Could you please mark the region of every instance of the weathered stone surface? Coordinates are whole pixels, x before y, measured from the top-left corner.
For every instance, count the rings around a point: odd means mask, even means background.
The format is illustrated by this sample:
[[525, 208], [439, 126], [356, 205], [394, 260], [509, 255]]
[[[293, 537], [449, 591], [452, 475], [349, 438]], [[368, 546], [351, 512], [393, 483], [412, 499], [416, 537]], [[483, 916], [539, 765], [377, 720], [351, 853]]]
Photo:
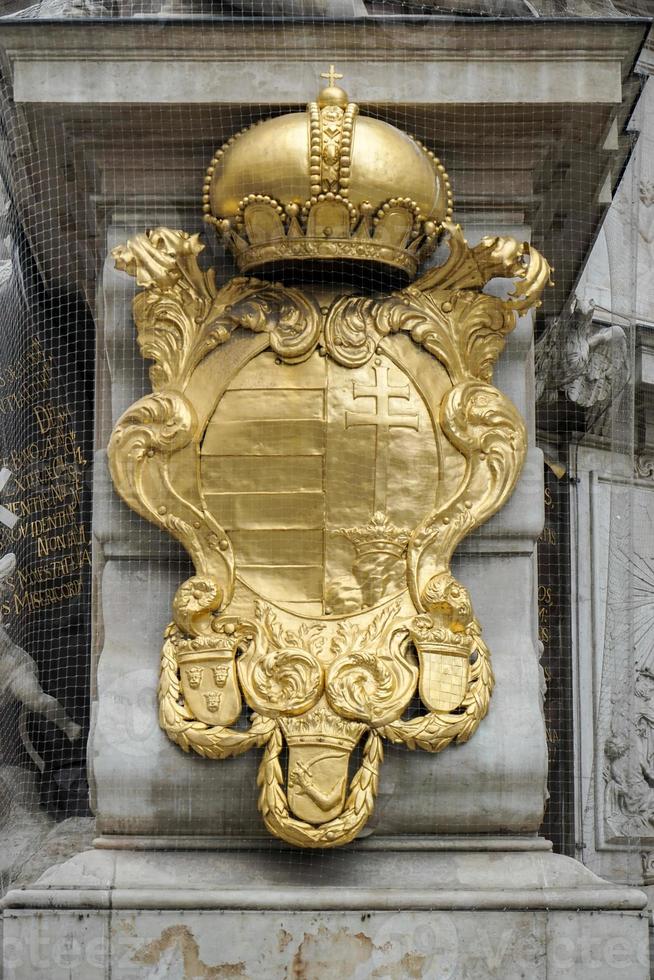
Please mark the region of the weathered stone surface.
[[618, 913], [601, 917], [601, 928], [595, 933], [598, 917], [588, 912], [563, 912], [549, 918], [547, 928], [548, 932], [546, 977], [550, 980], [568, 980], [572, 978], [594, 978], [598, 980], [613, 980], [649, 977], [649, 949], [643, 941], [642, 927], [643, 917], [633, 913]]
[[654, 322], [654, 278], [651, 273], [654, 260], [654, 80], [648, 79], [631, 124], [631, 130], [640, 134], [634, 152], [610, 207], [576, 293], [585, 303], [594, 302], [597, 319], [627, 324], [633, 319], [648, 323]]
[[[304, 855], [303, 861], [290, 861], [288, 853], [280, 848], [250, 854], [98, 852], [81, 855], [47, 874], [29, 892], [11, 892], [5, 917], [7, 980], [68, 980], [72, 971], [87, 978], [123, 979], [199, 977], [238, 980], [324, 980], [328, 977], [435, 980], [562, 980], [571, 976], [578, 980], [645, 980], [648, 973], [643, 893], [605, 885], [573, 860], [541, 852], [508, 853], [398, 852]], [[78, 908], [73, 914], [68, 907], [77, 900]]]
[[72, 971], [88, 980], [153, 980], [160, 978], [203, 977], [230, 980], [288, 980], [324, 980], [328, 977], [390, 980], [536, 980], [644, 980], [650, 975], [641, 940], [642, 921], [635, 913], [611, 913], [600, 916], [581, 913], [511, 912], [467, 912], [319, 913], [284, 913], [263, 916], [257, 912], [192, 913], [116, 912], [109, 921], [105, 913], [44, 913], [35, 932], [28, 918], [12, 915], [7, 921], [6, 954], [7, 980], [69, 980]]
[[2, 833], [3, 843], [0, 858], [0, 888], [4, 891], [16, 880], [22, 865], [47, 836], [53, 827], [53, 820], [39, 807], [38, 786], [35, 774], [21, 767], [3, 764], [0, 768], [0, 799], [2, 807], [0, 814], [0, 829]]
[[108, 918], [104, 915], [92, 912], [64, 912], [40, 919], [38, 925], [30, 913], [17, 915], [4, 935], [3, 955], [4, 977], [13, 980], [47, 980], [62, 980], [76, 974], [86, 980], [108, 980], [107, 968], [110, 930]]
[[[6, 943], [7, 980], [65, 980], [72, 970], [82, 970], [86, 980], [110, 977], [114, 980], [163, 977], [223, 977], [232, 980], [281, 980], [288, 977], [316, 980], [332, 977], [379, 978], [401, 980], [410, 977], [434, 980], [478, 980], [490, 978], [544, 980], [546, 965], [542, 951], [546, 913], [514, 913], [508, 922], [501, 912], [486, 914], [482, 924], [474, 913], [331, 913], [283, 913], [263, 921], [257, 912], [195, 913], [123, 913], [115, 913], [110, 924], [100, 912], [78, 915], [45, 914], [35, 935], [27, 932], [29, 921], [21, 917], [11, 918]], [[58, 938], [51, 943], [52, 931], [57, 930]]]
[[[301, 12], [304, 16], [331, 18], [354, 16], [360, 17], [382, 15], [390, 10], [395, 13], [405, 10], [411, 13], [417, 8], [443, 14], [530, 18], [538, 16], [603, 17], [627, 14], [646, 16], [652, 12], [646, 6], [648, 0], [397, 0], [389, 4], [388, 0], [373, 0], [366, 5], [362, 0], [310, 0], [303, 2], [300, 10], [297, 0], [232, 0], [225, 12], [237, 11], [254, 16], [293, 16]], [[146, 15], [166, 16], [223, 13], [224, 5], [213, 0], [48, 0], [35, 4], [30, 0], [14, 1], [11, 14], [16, 17], [31, 18], [59, 17], [64, 18], [87, 17], [140, 17]]]
[[72, 971], [83, 971], [84, 980], [154, 980], [158, 978], [202, 977], [235, 980], [287, 980], [323, 980], [330, 976], [390, 980], [532, 980], [643, 980], [650, 975], [638, 941], [642, 926], [637, 915], [615, 913], [602, 916], [537, 912], [469, 912], [319, 913], [283, 913], [263, 918], [258, 912], [192, 913], [114, 913], [110, 923], [103, 913], [67, 914], [45, 913], [35, 934], [28, 933], [29, 920], [12, 916], [8, 921], [6, 980], [68, 980]]
[[37, 849], [22, 862], [11, 887], [18, 887], [34, 881], [53, 865], [57, 865], [90, 848], [95, 834], [95, 820], [91, 817], [70, 817], [53, 826], [40, 841]]
[[[282, 57], [264, 64], [243, 63], [238, 73], [221, 59], [210, 58], [194, 63], [192, 71], [187, 59], [169, 54], [166, 58], [145, 64], [124, 62], [111, 58], [88, 60], [81, 58], [72, 66], [58, 58], [24, 60], [17, 67], [15, 78], [15, 97], [18, 102], [49, 103], [96, 103], [101, 95], [104, 103], [174, 105], [179, 103], [181, 91], [186, 101], [203, 104], [239, 103], [245, 82], [267, 101], [273, 91], [275, 103], [292, 103], [314, 94], [316, 73], [313, 65], [299, 66]], [[420, 72], [390, 72], [385, 64], [375, 59], [356, 58], [341, 66], [347, 69], [350, 92], [365, 92], [367, 102], [419, 103], [426, 91], [437, 92], [440, 105], [481, 102], [480, 87], [484, 92], [483, 104], [495, 104], [621, 103], [621, 86], [614, 61], [600, 61], [586, 64], [582, 74], [573, 60], [554, 56], [550, 61], [538, 61], [534, 58], [511, 64], [501, 61], [478, 61], [472, 73], [465, 60], [458, 58], [423, 64]], [[70, 78], [71, 67], [76, 74], [76, 87], [71, 89]], [[533, 85], [536, 71], [539, 84]]]

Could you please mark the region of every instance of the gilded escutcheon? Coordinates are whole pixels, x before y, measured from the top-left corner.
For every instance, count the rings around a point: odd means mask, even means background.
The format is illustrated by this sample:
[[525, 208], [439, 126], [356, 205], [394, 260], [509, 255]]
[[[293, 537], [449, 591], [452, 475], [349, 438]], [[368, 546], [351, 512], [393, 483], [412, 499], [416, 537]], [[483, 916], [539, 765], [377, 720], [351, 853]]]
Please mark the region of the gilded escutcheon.
[[[377, 296], [351, 294], [337, 285], [299, 288], [239, 275], [221, 286], [198, 264], [199, 236], [159, 227], [113, 250], [117, 266], [138, 280], [134, 314], [142, 356], [151, 360], [152, 391], [125, 412], [110, 437], [109, 460], [115, 488], [130, 508], [183, 543], [196, 570], [177, 590], [161, 656], [159, 723], [177, 746], [219, 760], [262, 746], [258, 805], [268, 831], [298, 847], [332, 847], [353, 840], [373, 811], [385, 740], [434, 753], [470, 738], [487, 712], [494, 681], [489, 654], [466, 589], [451, 576], [450, 560], [461, 539], [500, 509], [515, 487], [527, 450], [525, 426], [513, 404], [492, 383], [492, 368], [519, 316], [538, 305], [551, 270], [537, 250], [510, 238], [486, 238], [471, 248], [453, 222], [451, 188], [443, 166], [422, 144], [382, 121], [364, 116], [333, 81], [303, 113], [293, 113], [250, 127], [215, 152], [204, 181], [203, 210], [245, 272], [271, 261], [374, 263], [411, 277], [441, 239], [450, 253], [409, 287]], [[513, 280], [513, 290], [504, 300], [484, 290], [498, 276]], [[248, 193], [244, 179], [271, 188], [265, 193]]]
[[[469, 738], [486, 713], [493, 683], [489, 656], [466, 589], [450, 576], [450, 559], [458, 541], [502, 506], [516, 483], [526, 451], [525, 427], [513, 405], [491, 382], [491, 368], [519, 314], [535, 304], [549, 273], [538, 252], [506, 239], [486, 239], [471, 249], [457, 226], [449, 225], [450, 258], [405, 290], [379, 299], [338, 295], [322, 310], [309, 292], [251, 279], [235, 279], [219, 289], [197, 263], [198, 239], [162, 228], [137, 237], [115, 252], [119, 266], [149, 276], [134, 304], [141, 349], [152, 360], [153, 392], [131, 407], [117, 423], [108, 451], [115, 487], [130, 506], [183, 542], [194, 561], [197, 574], [179, 587], [162, 651], [160, 722], [175, 743], [210, 758], [223, 758], [263, 745], [259, 807], [270, 831], [295, 845], [326, 847], [349, 842], [362, 828], [373, 809], [384, 738], [433, 752]], [[515, 278], [518, 286], [506, 301], [483, 293], [484, 283], [499, 274]], [[410, 719], [402, 718], [416, 691], [425, 710]], [[232, 728], [246, 706], [252, 711], [249, 728]], [[289, 748], [285, 776], [280, 765], [284, 743]], [[352, 753], [361, 746], [358, 766], [352, 774]]]

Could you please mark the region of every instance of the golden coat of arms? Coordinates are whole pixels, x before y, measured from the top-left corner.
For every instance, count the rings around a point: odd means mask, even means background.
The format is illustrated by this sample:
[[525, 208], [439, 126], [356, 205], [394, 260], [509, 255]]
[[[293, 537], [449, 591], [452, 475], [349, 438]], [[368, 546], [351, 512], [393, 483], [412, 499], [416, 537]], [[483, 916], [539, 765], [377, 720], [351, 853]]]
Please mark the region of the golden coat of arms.
[[[486, 238], [471, 248], [453, 222], [449, 180], [440, 161], [420, 143], [385, 122], [361, 115], [332, 76], [308, 110], [269, 119], [238, 134], [217, 151], [207, 171], [203, 201], [206, 222], [219, 229], [242, 274], [221, 286], [198, 264], [199, 236], [157, 227], [114, 250], [117, 266], [137, 278], [134, 315], [142, 354], [155, 362], [150, 371], [153, 392], [134, 404], [117, 423], [108, 451], [115, 488], [130, 507], [184, 544], [197, 572], [178, 588], [162, 651], [159, 697], [161, 726], [176, 744], [208, 758], [222, 759], [262, 746], [259, 807], [268, 831], [297, 846], [330, 847], [352, 841], [372, 813], [385, 740], [432, 752], [469, 739], [487, 712], [493, 681], [490, 659], [466, 589], [449, 572], [452, 553], [463, 537], [501, 508], [516, 484], [526, 452], [526, 431], [516, 408], [492, 383], [492, 368], [518, 316], [537, 304], [551, 271], [537, 250], [508, 238]], [[408, 284], [440, 240], [449, 247], [445, 259]], [[483, 289], [496, 276], [515, 280], [505, 300]]]

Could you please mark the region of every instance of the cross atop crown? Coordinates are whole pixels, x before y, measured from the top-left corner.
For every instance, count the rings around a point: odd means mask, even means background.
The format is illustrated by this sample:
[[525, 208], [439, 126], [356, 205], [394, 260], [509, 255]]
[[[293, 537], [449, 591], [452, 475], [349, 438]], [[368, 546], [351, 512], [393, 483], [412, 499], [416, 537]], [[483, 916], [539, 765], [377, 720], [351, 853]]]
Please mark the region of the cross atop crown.
[[339, 80], [343, 78], [343, 74], [335, 72], [335, 66], [331, 64], [328, 72], [322, 72], [320, 75], [321, 78], [327, 79], [330, 87], [334, 86], [336, 80]]

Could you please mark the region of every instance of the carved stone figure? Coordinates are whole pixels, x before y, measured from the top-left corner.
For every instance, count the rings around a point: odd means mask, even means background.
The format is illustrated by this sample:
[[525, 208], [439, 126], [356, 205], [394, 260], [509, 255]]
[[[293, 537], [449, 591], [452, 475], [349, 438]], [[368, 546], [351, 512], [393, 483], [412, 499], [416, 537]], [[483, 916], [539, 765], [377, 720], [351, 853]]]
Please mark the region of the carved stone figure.
[[650, 246], [654, 241], [654, 181], [642, 181], [640, 185], [639, 195], [639, 199], [642, 206], [639, 210], [639, 233], [644, 242]]
[[[44, 717], [64, 732], [72, 742], [81, 735], [81, 726], [72, 720], [58, 700], [44, 691], [39, 683], [37, 666], [32, 658], [25, 650], [13, 643], [0, 619], [0, 688], [4, 702], [11, 698], [18, 700], [24, 707]], [[9, 552], [0, 561], [0, 594], [8, 590], [8, 581], [15, 571], [16, 561], [14, 554]]]
[[634, 712], [627, 716], [620, 715], [616, 723], [619, 727], [607, 738], [604, 750], [607, 763], [604, 770], [605, 792], [605, 821], [609, 829], [618, 837], [638, 837], [651, 838], [654, 834], [654, 675], [649, 667], [641, 666], [636, 673]]
[[587, 410], [587, 428], [596, 431], [606, 419], [609, 406], [619, 397], [630, 377], [630, 365], [627, 339], [623, 328], [617, 325], [602, 326], [593, 322], [594, 306], [575, 299], [567, 310], [552, 321], [538, 341], [535, 348], [536, 392], [537, 400], [552, 404], [562, 395], [576, 405]]
[[[0, 825], [5, 831], [9, 828], [0, 859], [0, 888], [5, 888], [27, 856], [33, 853], [52, 826], [53, 821], [39, 805], [39, 792], [36, 773], [17, 765], [5, 764], [10, 746], [0, 736]], [[12, 701], [18, 701], [23, 709], [40, 714], [63, 731], [71, 741], [78, 740], [82, 728], [70, 718], [59, 701], [45, 692], [39, 682], [37, 665], [27, 652], [12, 641], [0, 618], [0, 711], [4, 714]], [[0, 559], [0, 597], [10, 589], [10, 581], [16, 566], [15, 556], [10, 552]], [[19, 735], [30, 757], [40, 771], [44, 764], [31, 742], [23, 725], [19, 724]]]
[[100, 17], [106, 17], [119, 14], [121, 9], [128, 16], [136, 12], [133, 4], [126, 0], [41, 0], [37, 3], [25, 2], [24, 8], [10, 14], [8, 18], [19, 19], [34, 19]]

